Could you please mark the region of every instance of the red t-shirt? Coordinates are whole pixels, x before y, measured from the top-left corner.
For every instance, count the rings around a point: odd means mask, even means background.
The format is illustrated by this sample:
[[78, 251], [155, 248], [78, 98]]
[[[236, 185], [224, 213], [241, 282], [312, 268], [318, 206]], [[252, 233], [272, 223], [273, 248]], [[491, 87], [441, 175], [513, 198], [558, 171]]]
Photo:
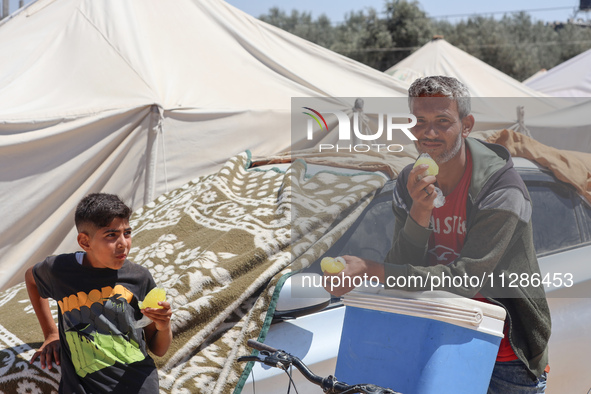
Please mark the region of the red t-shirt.
[[[472, 173], [472, 158], [469, 150], [467, 148], [466, 153], [467, 157], [465, 170], [463, 175], [458, 184], [450, 194], [445, 197], [445, 204], [441, 207], [432, 209], [432, 219], [433, 231], [430, 237], [428, 248], [429, 262], [431, 265], [444, 264], [449, 264], [453, 262], [458, 258], [463, 247], [466, 234], [466, 205]], [[504, 330], [504, 336], [501, 342], [496, 361], [509, 361], [517, 359], [508, 339], [508, 322], [506, 319]], [[485, 302], [489, 302], [478, 293], [475, 299]]]

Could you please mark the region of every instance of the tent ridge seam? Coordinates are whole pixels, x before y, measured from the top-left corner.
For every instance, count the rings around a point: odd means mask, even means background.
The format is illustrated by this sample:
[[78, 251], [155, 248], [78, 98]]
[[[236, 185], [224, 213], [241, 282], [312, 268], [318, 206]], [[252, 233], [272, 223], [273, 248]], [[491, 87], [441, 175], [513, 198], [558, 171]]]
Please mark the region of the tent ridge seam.
[[143, 77], [131, 64], [121, 53], [118, 49], [98, 27], [78, 6], [77, 10], [83, 17], [99, 34], [105, 41], [115, 52], [124, 62], [140, 79], [151, 92], [156, 96], [156, 93]]

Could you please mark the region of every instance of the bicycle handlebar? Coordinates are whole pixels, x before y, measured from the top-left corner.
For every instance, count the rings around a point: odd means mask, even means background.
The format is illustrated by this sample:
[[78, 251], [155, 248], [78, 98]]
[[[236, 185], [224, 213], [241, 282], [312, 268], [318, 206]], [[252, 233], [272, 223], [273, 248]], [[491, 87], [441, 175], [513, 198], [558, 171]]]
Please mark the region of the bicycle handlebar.
[[266, 351], [271, 353], [275, 353], [278, 352], [278, 349], [272, 347], [266, 344], [257, 341], [253, 339], [249, 339], [247, 342], [247, 345], [257, 350], [262, 351]]
[[290, 364], [296, 367], [308, 381], [321, 387], [324, 392], [328, 394], [351, 394], [355, 393], [376, 394], [401, 394], [391, 389], [369, 384], [364, 384], [350, 385], [339, 381], [332, 375], [325, 378], [315, 374], [297, 357], [286, 352], [257, 341], [253, 339], [248, 339], [247, 345], [261, 352], [266, 357], [262, 358], [254, 356], [248, 356], [240, 357], [237, 361], [258, 361], [270, 366], [279, 368], [286, 371]]

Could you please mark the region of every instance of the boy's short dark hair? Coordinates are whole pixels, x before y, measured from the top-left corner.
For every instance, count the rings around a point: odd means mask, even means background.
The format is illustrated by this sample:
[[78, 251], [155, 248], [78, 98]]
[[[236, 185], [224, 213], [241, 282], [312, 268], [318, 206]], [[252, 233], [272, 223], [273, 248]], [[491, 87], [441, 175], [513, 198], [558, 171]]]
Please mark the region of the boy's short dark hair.
[[88, 225], [99, 228], [108, 226], [115, 218], [128, 219], [130, 218], [132, 211], [117, 195], [102, 193], [94, 193], [87, 196], [80, 201], [75, 212], [75, 222], [78, 232], [86, 231]]

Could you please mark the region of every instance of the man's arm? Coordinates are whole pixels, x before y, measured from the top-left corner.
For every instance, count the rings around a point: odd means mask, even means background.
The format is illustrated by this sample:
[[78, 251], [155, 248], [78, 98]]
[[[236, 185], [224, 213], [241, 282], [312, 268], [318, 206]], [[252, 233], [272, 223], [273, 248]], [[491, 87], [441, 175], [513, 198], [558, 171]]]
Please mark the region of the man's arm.
[[[403, 276], [421, 279], [413, 282], [413, 288], [397, 287], [406, 290], [443, 290], [470, 298], [479, 292], [486, 297], [506, 297], [520, 290], [516, 288], [504, 288], [494, 281], [497, 276], [513, 273], [530, 275], [540, 270], [531, 251], [533, 245], [528, 244], [528, 239], [523, 237], [531, 233], [531, 205], [520, 188], [506, 186], [491, 193], [479, 203], [479, 209], [475, 213], [459, 257], [453, 262], [447, 265], [437, 265], [432, 267], [420, 266], [409, 263], [404, 265], [386, 264], [385, 273], [387, 278]], [[502, 270], [498, 271], [498, 264], [503, 263]], [[461, 278], [454, 283], [450, 278]]]
[[[342, 256], [347, 263], [345, 269], [337, 274], [324, 273], [326, 278], [323, 283], [326, 290], [336, 296], [342, 296], [353, 289], [352, 282], [355, 277], [379, 278], [380, 283], [386, 283], [386, 272], [388, 264], [405, 264], [411, 262], [418, 265], [423, 265], [426, 257], [426, 247], [431, 231], [428, 227], [435, 197], [433, 189], [430, 196], [423, 189], [431, 190], [435, 186], [431, 186], [436, 180], [434, 176], [423, 177], [420, 182], [416, 180], [417, 176], [426, 170], [426, 165], [421, 165], [411, 170], [407, 178], [400, 177], [396, 186], [399, 201], [394, 201], [394, 212], [396, 220], [394, 228], [393, 245], [386, 257], [386, 264], [355, 256]], [[403, 190], [400, 179], [411, 179], [415, 180], [405, 182], [409, 197], [416, 200], [410, 208], [404, 206]], [[418, 238], [422, 240], [418, 243], [412, 241]], [[412, 192], [408, 188], [412, 184]], [[344, 279], [350, 277], [349, 281]]]
[[35, 352], [30, 361], [31, 364], [38, 358], [40, 358], [42, 370], [47, 366], [50, 370], [54, 361], [56, 365], [60, 365], [60, 351], [59, 332], [51, 313], [48, 300], [41, 297], [39, 293], [38, 288], [33, 275], [33, 268], [29, 268], [26, 272], [25, 277], [25, 281], [29, 297], [43, 332], [44, 338], [44, 342], [39, 350]]
[[151, 319], [152, 323], [145, 327], [144, 330], [148, 347], [152, 353], [160, 357], [165, 355], [172, 341], [172, 333], [170, 321], [172, 314], [171, 305], [167, 302], [159, 302], [158, 304], [163, 307], [162, 309], [148, 308], [143, 309], [142, 313]]
[[393, 211], [396, 218], [392, 246], [385, 260], [387, 264], [403, 265], [408, 264], [422, 266], [427, 264], [427, 245], [432, 232], [430, 225], [430, 220], [432, 213], [435, 196], [434, 190], [429, 196], [423, 188], [430, 190], [435, 179], [432, 175], [417, 181], [417, 176], [424, 170], [422, 165], [414, 168], [407, 174], [403, 173], [399, 176], [396, 186], [393, 202]]

